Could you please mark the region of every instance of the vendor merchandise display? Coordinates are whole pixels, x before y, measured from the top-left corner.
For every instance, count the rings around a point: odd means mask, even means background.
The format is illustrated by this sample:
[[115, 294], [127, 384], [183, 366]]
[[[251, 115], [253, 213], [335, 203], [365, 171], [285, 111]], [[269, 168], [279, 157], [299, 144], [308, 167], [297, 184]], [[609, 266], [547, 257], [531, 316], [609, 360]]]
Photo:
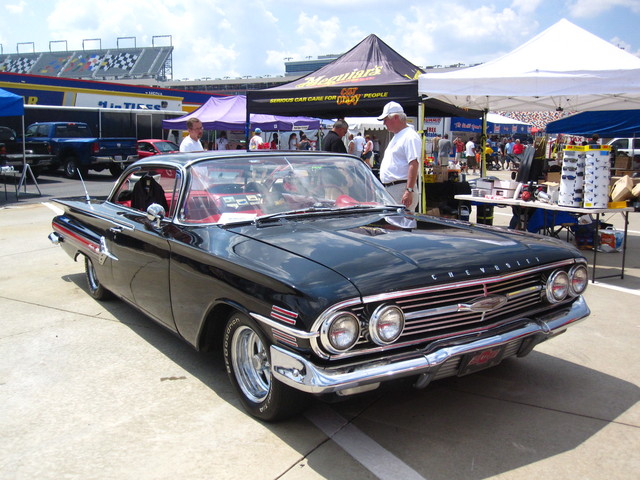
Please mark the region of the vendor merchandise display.
[[563, 153], [563, 161], [560, 182], [560, 190], [557, 203], [562, 206], [592, 208], [607, 208], [609, 199], [610, 167], [610, 146], [595, 146], [567, 146]]

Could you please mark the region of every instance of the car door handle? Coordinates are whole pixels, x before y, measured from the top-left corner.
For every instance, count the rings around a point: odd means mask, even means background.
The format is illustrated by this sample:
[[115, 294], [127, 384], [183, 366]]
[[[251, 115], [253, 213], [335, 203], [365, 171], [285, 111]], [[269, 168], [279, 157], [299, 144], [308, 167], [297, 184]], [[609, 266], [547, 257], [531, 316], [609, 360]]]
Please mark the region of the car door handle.
[[120, 233], [124, 230], [124, 227], [120, 226], [116, 226], [109, 228], [109, 231], [115, 234]]

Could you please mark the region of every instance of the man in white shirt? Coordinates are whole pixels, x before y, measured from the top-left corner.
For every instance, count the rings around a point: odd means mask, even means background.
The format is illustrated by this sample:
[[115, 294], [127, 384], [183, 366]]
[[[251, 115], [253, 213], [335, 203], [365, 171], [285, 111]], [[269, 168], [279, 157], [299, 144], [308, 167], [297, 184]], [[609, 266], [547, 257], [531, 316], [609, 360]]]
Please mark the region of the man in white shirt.
[[254, 135], [251, 139], [249, 145], [249, 149], [252, 150], [258, 150], [260, 146], [263, 143], [261, 135], [262, 131], [259, 127], [254, 130]]
[[180, 145], [180, 152], [194, 152], [203, 151], [204, 149], [200, 141], [203, 134], [203, 126], [200, 120], [192, 116], [187, 122], [188, 135], [182, 141]]
[[354, 155], [361, 157], [363, 152], [364, 147], [366, 143], [366, 141], [360, 132], [359, 131], [354, 139], [353, 138], [355, 150]]
[[390, 102], [385, 105], [382, 115], [377, 120], [382, 120], [387, 129], [394, 135], [386, 149], [380, 167], [380, 179], [387, 190], [397, 202], [403, 204], [408, 209], [413, 212], [418, 204], [419, 196], [416, 189], [419, 167], [419, 160], [421, 156], [421, 139], [415, 130], [407, 124], [407, 118], [401, 105], [395, 102]]

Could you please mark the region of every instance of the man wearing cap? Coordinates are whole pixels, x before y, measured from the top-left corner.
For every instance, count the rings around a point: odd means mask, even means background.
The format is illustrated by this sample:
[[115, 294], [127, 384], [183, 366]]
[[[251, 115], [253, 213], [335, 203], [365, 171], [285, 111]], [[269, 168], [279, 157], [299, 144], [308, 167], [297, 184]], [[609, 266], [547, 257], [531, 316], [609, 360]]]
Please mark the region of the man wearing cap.
[[395, 102], [390, 102], [385, 105], [381, 116], [377, 119], [382, 120], [387, 129], [394, 135], [386, 149], [380, 167], [380, 179], [387, 190], [397, 202], [402, 204], [408, 209], [413, 212], [418, 204], [419, 196], [416, 189], [419, 165], [419, 160], [421, 156], [421, 139], [415, 130], [407, 124], [407, 118], [401, 105]]
[[340, 119], [335, 122], [332, 129], [325, 137], [322, 144], [322, 150], [329, 152], [344, 153], [348, 152], [342, 139], [348, 131], [348, 125], [346, 121]]
[[257, 150], [263, 142], [261, 136], [262, 131], [259, 127], [254, 130], [254, 135], [251, 139], [249, 145], [249, 149], [252, 150]]
[[194, 152], [203, 151], [204, 149], [200, 141], [203, 134], [203, 126], [200, 120], [196, 117], [192, 117], [187, 120], [188, 135], [182, 141], [179, 148], [180, 152]]

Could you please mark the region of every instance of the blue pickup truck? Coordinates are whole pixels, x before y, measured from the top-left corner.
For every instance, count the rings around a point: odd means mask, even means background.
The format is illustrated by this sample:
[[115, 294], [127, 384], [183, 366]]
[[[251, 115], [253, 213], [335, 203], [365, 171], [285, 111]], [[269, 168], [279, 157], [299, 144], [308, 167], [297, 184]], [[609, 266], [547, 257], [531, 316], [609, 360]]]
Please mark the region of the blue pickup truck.
[[57, 169], [62, 166], [64, 175], [68, 178], [77, 178], [79, 173], [84, 176], [90, 170], [101, 171], [107, 168], [114, 177], [118, 177], [125, 167], [138, 160], [136, 138], [98, 138], [93, 135], [88, 125], [84, 123], [74, 122], [43, 122], [30, 125], [26, 130], [25, 135], [27, 140], [48, 143], [53, 157], [52, 168]]

